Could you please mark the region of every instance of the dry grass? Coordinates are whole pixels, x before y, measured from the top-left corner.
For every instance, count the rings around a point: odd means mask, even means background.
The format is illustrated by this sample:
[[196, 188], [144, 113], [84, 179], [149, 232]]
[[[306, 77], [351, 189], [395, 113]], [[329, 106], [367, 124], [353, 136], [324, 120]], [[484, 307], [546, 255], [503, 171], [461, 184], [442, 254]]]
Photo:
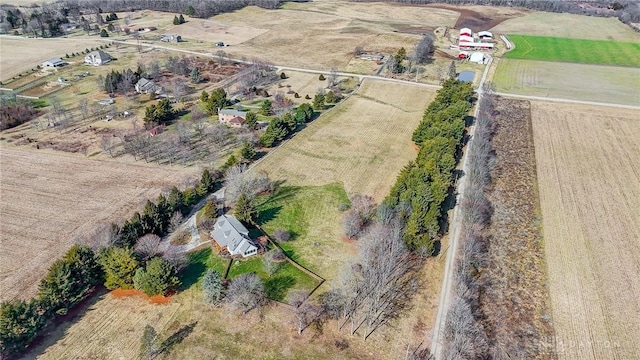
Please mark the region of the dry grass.
[[525, 60], [500, 59], [493, 80], [497, 90], [501, 92], [538, 96], [557, 97], [578, 100], [616, 103], [634, 105], [640, 104], [640, 92], [638, 92], [638, 84], [640, 80], [640, 68], [621, 67], [594, 65], [574, 64]]
[[342, 182], [348, 194], [360, 193], [374, 196], [378, 201], [386, 196], [398, 173], [408, 162], [414, 159], [415, 153], [412, 149], [411, 135], [421, 118], [424, 109], [434, 95], [433, 90], [415, 86], [372, 81], [367, 79], [356, 93], [311, 124], [287, 143], [266, 158], [258, 165], [258, 169], [264, 169], [275, 179], [286, 180], [289, 185], [322, 185], [334, 182]]
[[[361, 46], [368, 51], [375, 52], [394, 53], [402, 46], [411, 49], [420, 37], [412, 32], [404, 33], [397, 27], [406, 27], [412, 24], [421, 26], [428, 23], [434, 27], [442, 25], [451, 25], [457, 16], [454, 12], [421, 8], [412, 12], [412, 8], [378, 4], [354, 4], [350, 3], [326, 4], [304, 3], [306, 4], [289, 4], [280, 10], [266, 10], [253, 7], [248, 7], [235, 12], [216, 16], [214, 20], [232, 29], [236, 28], [246, 32], [248, 22], [256, 33], [260, 29], [266, 29], [266, 32], [249, 40], [223, 49], [235, 57], [258, 58], [282, 65], [323, 69], [334, 67], [344, 69], [353, 57], [353, 51], [356, 46]], [[374, 12], [358, 12], [364, 7], [378, 9]], [[390, 20], [397, 11], [400, 15], [393, 24]], [[323, 9], [328, 5], [331, 9]], [[439, 16], [441, 12], [447, 16]], [[425, 16], [420, 18], [419, 13]], [[438, 16], [427, 15], [431, 13]]]
[[196, 170], [179, 168], [165, 169], [149, 166], [91, 160], [81, 157], [49, 152], [45, 150], [27, 150], [10, 147], [3, 144], [1, 152], [0, 191], [1, 195], [0, 210], [0, 251], [1, 255], [0, 268], [2, 300], [33, 295], [41, 278], [46, 272], [50, 264], [64, 253], [73, 242], [75, 237], [89, 234], [98, 224], [119, 220], [130, 216], [133, 211], [141, 208], [145, 199], [154, 198], [166, 187], [176, 184], [187, 175], [194, 174]]
[[86, 48], [96, 47], [106, 43], [95, 38], [78, 38], [74, 39], [66, 38], [24, 38], [0, 37], [0, 79], [3, 81], [21, 72], [35, 67], [48, 59], [57, 57], [64, 58], [66, 53], [77, 52], [84, 50]]
[[559, 13], [533, 12], [527, 15], [507, 20], [491, 29], [492, 31], [504, 34], [517, 34], [547, 36], [582, 39], [601, 40], [609, 40], [631, 42], [640, 42], [640, 35], [614, 17], [598, 17]]
[[509, 355], [517, 354], [526, 359], [554, 359], [553, 346], [547, 341], [554, 336], [551, 320], [551, 308], [547, 283], [544, 245], [541, 240], [534, 143], [531, 128], [530, 106], [528, 101], [522, 101], [498, 98], [494, 104], [499, 114], [492, 119], [496, 129], [491, 142], [495, 151], [496, 166], [492, 171], [492, 187], [489, 196], [493, 209], [490, 226], [486, 265], [480, 270], [481, 289], [480, 294], [481, 309], [485, 319], [483, 323], [494, 348], [500, 348]]
[[565, 105], [537, 102], [531, 104], [545, 243], [553, 317], [559, 359], [631, 359], [640, 357], [640, 317], [640, 279], [638, 275], [640, 260], [640, 224], [638, 217], [640, 206], [640, 169], [638, 140], [640, 133], [637, 111], [588, 106]]

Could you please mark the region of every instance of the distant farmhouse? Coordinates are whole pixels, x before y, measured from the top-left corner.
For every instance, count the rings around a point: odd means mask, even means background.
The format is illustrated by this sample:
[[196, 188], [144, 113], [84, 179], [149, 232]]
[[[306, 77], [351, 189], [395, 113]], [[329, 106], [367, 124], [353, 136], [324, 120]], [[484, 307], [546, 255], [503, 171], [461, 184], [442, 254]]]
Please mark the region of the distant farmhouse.
[[215, 246], [220, 250], [226, 250], [231, 256], [240, 255], [245, 258], [257, 254], [258, 248], [249, 237], [249, 232], [234, 216], [228, 215], [221, 215], [216, 221], [214, 228], [211, 232], [211, 236], [213, 237]]
[[103, 51], [99, 50], [91, 52], [85, 56], [84, 61], [87, 64], [95, 66], [99, 66], [107, 63], [111, 61], [111, 56], [107, 53]]
[[219, 121], [220, 123], [229, 125], [231, 127], [241, 128], [246, 120], [247, 112], [230, 109], [219, 109], [218, 113]]
[[183, 41], [180, 35], [170, 34], [163, 34], [161, 38], [160, 37], [160, 41], [167, 42], [171, 42], [175, 43]]
[[67, 64], [66, 62], [59, 58], [54, 58], [43, 62], [42, 67], [46, 68], [50, 68], [61, 67]]
[[164, 92], [163, 91], [162, 87], [158, 85], [154, 82], [148, 79], [144, 78], [140, 78], [138, 82], [135, 84], [135, 88], [136, 92], [141, 94], [143, 93], [148, 94], [153, 93], [157, 94], [161, 94]]

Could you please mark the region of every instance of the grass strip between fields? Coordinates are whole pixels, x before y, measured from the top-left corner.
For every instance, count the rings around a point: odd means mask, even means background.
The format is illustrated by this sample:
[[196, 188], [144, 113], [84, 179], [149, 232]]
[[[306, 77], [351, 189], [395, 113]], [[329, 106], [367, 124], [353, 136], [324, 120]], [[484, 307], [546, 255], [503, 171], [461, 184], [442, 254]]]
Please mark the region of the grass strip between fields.
[[509, 39], [515, 44], [515, 49], [506, 53], [504, 57], [511, 59], [522, 59], [580, 63], [640, 67], [640, 43], [612, 41], [576, 39], [537, 36], [515, 35], [509, 35]]

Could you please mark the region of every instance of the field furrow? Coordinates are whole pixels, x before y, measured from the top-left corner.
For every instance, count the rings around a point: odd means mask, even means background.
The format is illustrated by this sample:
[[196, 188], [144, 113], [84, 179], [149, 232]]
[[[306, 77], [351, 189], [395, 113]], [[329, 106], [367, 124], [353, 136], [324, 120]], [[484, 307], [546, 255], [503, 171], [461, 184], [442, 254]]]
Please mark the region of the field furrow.
[[118, 221], [130, 216], [133, 211], [142, 208], [144, 201], [155, 198], [163, 190], [173, 185], [178, 185], [184, 177], [195, 173], [195, 169], [163, 168], [141, 165], [92, 160], [72, 155], [20, 149], [3, 146], [0, 150], [1, 165], [0, 180], [0, 279], [1, 296], [3, 300], [19, 297], [23, 298], [33, 295], [41, 278], [54, 260], [58, 258], [73, 244], [75, 239], [90, 234], [99, 224]]
[[549, 282], [558, 355], [562, 359], [628, 359], [640, 357], [640, 347], [637, 341], [640, 335], [640, 281], [637, 276], [640, 269], [640, 166], [639, 122], [637, 111], [583, 106], [533, 103], [532, 113], [546, 253], [549, 272]]

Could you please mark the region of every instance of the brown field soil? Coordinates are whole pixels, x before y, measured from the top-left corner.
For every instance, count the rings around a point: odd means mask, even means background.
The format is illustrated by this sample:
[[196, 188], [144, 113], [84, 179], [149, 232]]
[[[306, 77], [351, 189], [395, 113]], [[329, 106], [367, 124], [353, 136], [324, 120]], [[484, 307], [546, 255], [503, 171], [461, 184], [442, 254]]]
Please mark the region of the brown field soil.
[[544, 246], [541, 235], [534, 143], [531, 128], [530, 106], [528, 101], [498, 98], [494, 103], [498, 114], [494, 119], [495, 132], [492, 141], [496, 158], [496, 165], [492, 172], [492, 187], [489, 197], [493, 207], [492, 221], [490, 225], [486, 268], [480, 270], [482, 287], [480, 298], [482, 312], [485, 318], [484, 324], [493, 347], [501, 348], [505, 353], [529, 359], [554, 359], [553, 336], [553, 327], [551, 321], [551, 305], [548, 292]]
[[68, 38], [30, 38], [0, 37], [0, 79], [5, 80], [21, 72], [35, 67], [45, 61], [51, 58], [59, 57], [64, 59], [66, 53], [81, 51], [88, 47], [96, 47], [106, 43], [93, 38], [78, 38], [74, 39]]
[[640, 68], [577, 64], [525, 60], [499, 59], [492, 81], [499, 92], [548, 97], [556, 97], [577, 100], [615, 103], [631, 105], [640, 105], [640, 93], [637, 88], [640, 81]]
[[343, 183], [348, 194], [365, 194], [373, 196], [379, 201], [386, 196], [398, 173], [408, 162], [414, 159], [415, 153], [412, 149], [411, 135], [421, 119], [424, 109], [434, 95], [434, 90], [416, 86], [375, 81], [366, 79], [355, 94], [323, 115], [262, 161], [256, 168], [266, 170], [272, 178], [286, 181], [292, 185], [322, 185], [338, 181]]
[[451, 6], [438, 4], [430, 5], [432, 4], [426, 6], [429, 7], [449, 10], [458, 12], [460, 14], [454, 26], [455, 29], [460, 29], [466, 27], [471, 29], [476, 32], [490, 29], [496, 26], [506, 20], [521, 16], [522, 16], [528, 12], [522, 9], [517, 9], [506, 7], [472, 6], [468, 5], [462, 6]]
[[61, 83], [53, 82], [48, 82], [41, 85], [36, 86], [24, 91], [20, 92], [20, 95], [38, 97], [42, 97], [57, 91], [64, 87], [65, 85]]
[[555, 337], [559, 359], [632, 359], [640, 357], [640, 290], [640, 222], [638, 218], [640, 211], [640, 155], [638, 111], [601, 107], [532, 102], [532, 117], [543, 225]]
[[130, 216], [133, 211], [141, 209], [145, 200], [155, 198], [164, 189], [179, 182], [187, 176], [195, 173], [195, 169], [165, 168], [92, 160], [81, 157], [39, 150], [18, 149], [3, 144], [1, 149], [0, 198], [0, 285], [3, 300], [33, 296], [38, 283], [52, 262], [59, 258], [73, 243], [75, 238], [91, 233], [100, 224], [120, 220]]
[[612, 17], [598, 17], [560, 13], [532, 12], [523, 16], [507, 20], [492, 28], [491, 31], [504, 34], [517, 34], [547, 36], [582, 39], [601, 40], [608, 40], [630, 42], [640, 42], [640, 34], [636, 33], [633, 29]]

